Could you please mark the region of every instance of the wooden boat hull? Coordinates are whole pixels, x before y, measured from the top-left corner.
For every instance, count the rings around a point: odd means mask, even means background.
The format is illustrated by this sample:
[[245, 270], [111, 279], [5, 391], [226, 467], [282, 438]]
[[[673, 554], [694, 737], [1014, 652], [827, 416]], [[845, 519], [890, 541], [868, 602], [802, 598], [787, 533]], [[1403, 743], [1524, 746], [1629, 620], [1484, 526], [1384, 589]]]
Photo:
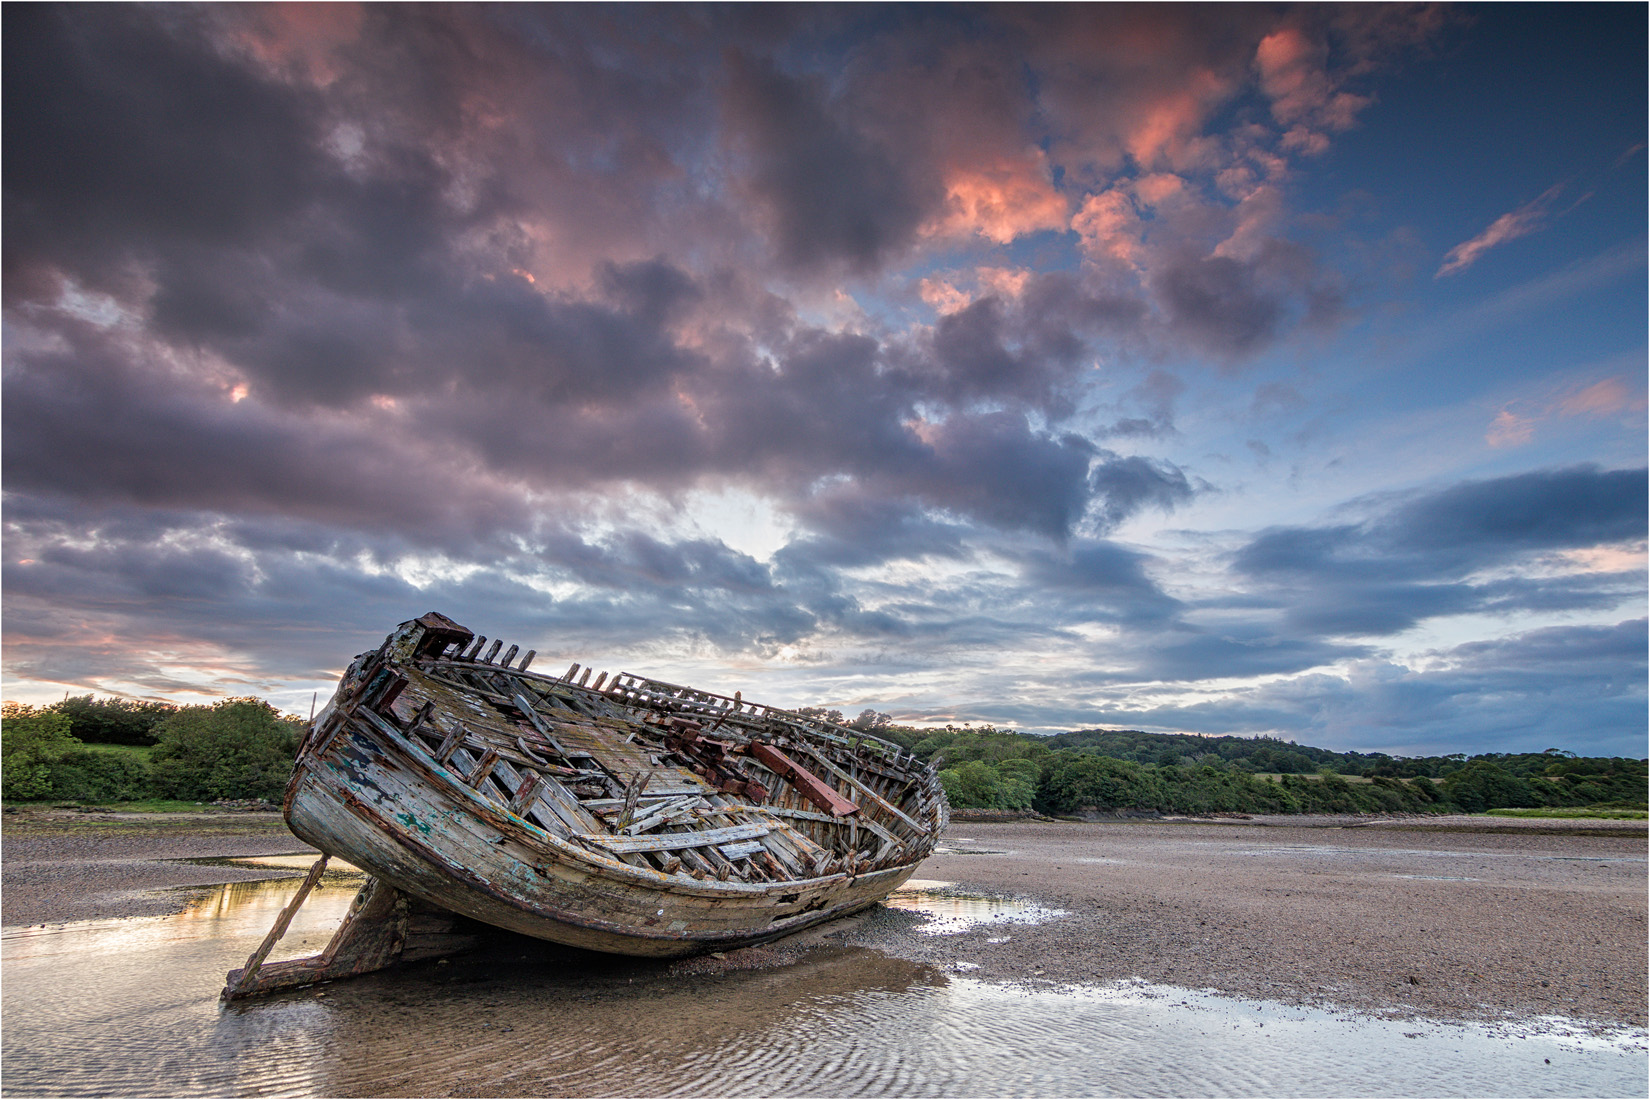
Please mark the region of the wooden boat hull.
[[399, 626], [378, 650], [358, 657], [301, 745], [284, 810], [294, 835], [372, 875], [353, 916], [321, 957], [260, 966], [291, 915], [286, 912], [245, 969], [232, 972], [226, 998], [361, 972], [397, 957], [413, 920], [451, 914], [567, 946], [635, 956], [680, 956], [764, 942], [872, 905], [904, 882], [936, 844], [950, 814], [934, 770], [892, 744], [810, 717], [635, 676], [549, 677], [527, 671], [532, 652], [514, 666], [515, 645], [497, 662], [498, 642], [482, 657], [484, 639], [434, 612]]
[[917, 869], [914, 862], [851, 877], [843, 873], [789, 884], [782, 889], [735, 882], [688, 882], [614, 861], [600, 861], [482, 800], [455, 778], [443, 783], [443, 770], [430, 757], [350, 731], [349, 742], [308, 765], [289, 802], [287, 818], [295, 836], [428, 903], [499, 928], [568, 946], [634, 956], [673, 957], [759, 943], [865, 908], [899, 887]]

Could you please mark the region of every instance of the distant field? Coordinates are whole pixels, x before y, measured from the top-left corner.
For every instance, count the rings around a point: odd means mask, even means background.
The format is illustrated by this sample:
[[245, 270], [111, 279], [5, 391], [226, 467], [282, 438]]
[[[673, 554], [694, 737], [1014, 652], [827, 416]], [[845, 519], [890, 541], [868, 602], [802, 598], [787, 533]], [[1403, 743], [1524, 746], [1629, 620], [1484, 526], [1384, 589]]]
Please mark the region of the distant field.
[[1484, 812], [1485, 816], [1524, 818], [1547, 818], [1645, 820], [1650, 817], [1650, 812], [1642, 810], [1618, 809], [1594, 809], [1583, 807], [1559, 807], [1555, 808], [1534, 808], [1492, 809]]

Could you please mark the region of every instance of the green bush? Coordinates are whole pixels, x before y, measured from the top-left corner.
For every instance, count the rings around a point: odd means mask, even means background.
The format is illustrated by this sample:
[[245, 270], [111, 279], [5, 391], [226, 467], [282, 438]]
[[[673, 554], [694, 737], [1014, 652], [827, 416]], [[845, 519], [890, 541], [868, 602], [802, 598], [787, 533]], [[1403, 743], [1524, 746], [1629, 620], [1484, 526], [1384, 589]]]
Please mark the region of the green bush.
[[239, 697], [208, 706], [186, 706], [157, 726], [158, 743], [152, 755], [151, 786], [159, 797], [206, 801], [221, 798], [251, 798], [280, 799], [290, 774], [301, 725], [296, 719], [285, 719], [265, 701]]
[[49, 797], [55, 800], [69, 800], [87, 802], [125, 801], [147, 798], [150, 793], [148, 767], [139, 758], [105, 751], [79, 750], [68, 753], [49, 765]]
[[996, 766], [977, 760], [964, 762], [956, 767], [942, 770], [939, 774], [949, 802], [956, 808], [982, 808], [1012, 810], [1025, 810], [1031, 807], [1037, 780], [1037, 766], [1029, 760], [1007, 760]]
[[88, 744], [153, 745], [156, 741], [155, 727], [179, 710], [177, 706], [165, 703], [136, 701], [112, 698], [99, 700], [88, 694], [83, 696], [69, 697], [44, 709], [66, 716], [70, 722], [70, 731], [77, 739]]
[[69, 733], [70, 721], [65, 716], [22, 704], [6, 703], [0, 713], [0, 795], [9, 800], [35, 800], [52, 797], [51, 765], [80, 747], [81, 743]]

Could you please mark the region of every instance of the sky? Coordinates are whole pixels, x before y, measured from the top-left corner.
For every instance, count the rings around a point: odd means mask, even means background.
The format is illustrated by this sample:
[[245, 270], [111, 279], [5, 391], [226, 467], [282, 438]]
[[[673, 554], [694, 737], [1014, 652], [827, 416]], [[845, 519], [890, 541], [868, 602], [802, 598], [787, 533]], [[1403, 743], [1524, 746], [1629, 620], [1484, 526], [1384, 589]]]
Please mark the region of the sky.
[[432, 610], [538, 653], [535, 668], [626, 670], [779, 705], [878, 710], [907, 725], [990, 724], [1038, 733], [1100, 727], [1275, 737], [1342, 750], [1399, 754], [1544, 750], [1646, 755], [1646, 10], [1644, 6], [362, 6], [246, 5], [3, 7], [4, 696], [37, 704], [84, 692], [187, 703], [252, 694], [299, 714], [397, 623]]

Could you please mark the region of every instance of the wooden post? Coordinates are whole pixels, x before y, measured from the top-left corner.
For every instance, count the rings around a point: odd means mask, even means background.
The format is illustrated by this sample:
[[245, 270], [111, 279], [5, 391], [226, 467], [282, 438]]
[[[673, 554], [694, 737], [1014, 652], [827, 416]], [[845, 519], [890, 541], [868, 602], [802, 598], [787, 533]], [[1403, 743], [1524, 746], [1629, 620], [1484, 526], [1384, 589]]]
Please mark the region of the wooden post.
[[295, 895], [283, 909], [269, 932], [258, 948], [249, 958], [246, 966], [242, 971], [242, 983], [249, 983], [254, 980], [263, 962], [277, 941], [283, 936], [296, 912], [323, 874], [330, 857], [324, 852], [313, 865]]

